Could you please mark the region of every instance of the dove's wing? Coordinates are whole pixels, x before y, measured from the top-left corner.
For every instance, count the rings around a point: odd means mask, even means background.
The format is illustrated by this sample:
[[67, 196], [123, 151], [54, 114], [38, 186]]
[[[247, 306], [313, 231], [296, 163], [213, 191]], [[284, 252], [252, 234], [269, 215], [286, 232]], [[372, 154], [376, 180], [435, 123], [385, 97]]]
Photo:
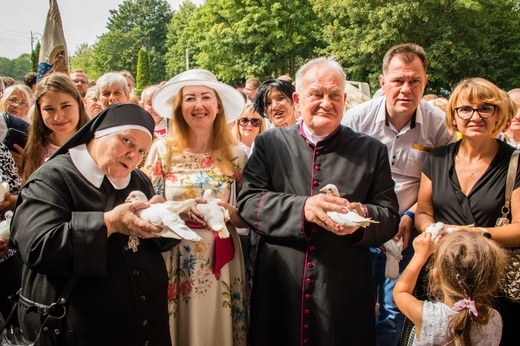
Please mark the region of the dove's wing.
[[142, 219], [153, 224], [154, 225], [161, 227], [163, 227], [163, 216], [165, 209], [159, 205], [155, 204], [145, 209], [138, 211], [138, 216]]
[[171, 212], [178, 214], [179, 214], [185, 211], [195, 204], [195, 199], [186, 199], [188, 200], [178, 201], [167, 201], [163, 203], [167, 209]]
[[346, 216], [347, 214], [338, 213], [338, 212], [329, 211], [327, 214], [333, 221], [341, 225], [349, 227], [357, 226], [357, 224], [349, 220]]
[[0, 223], [0, 239], [1, 239], [8, 242], [10, 234], [9, 225], [9, 221], [11, 220], [5, 220], [1, 222]]
[[393, 256], [387, 256], [385, 268], [385, 277], [389, 279], [394, 280], [398, 278], [399, 276], [399, 260], [397, 259]]
[[163, 218], [163, 224], [170, 230], [164, 230], [159, 235], [166, 236], [162, 233], [169, 234], [164, 231], [172, 231], [179, 236], [184, 239], [195, 241], [201, 241], [202, 239], [198, 234], [185, 225], [184, 221], [177, 215], [172, 213], [172, 214], [168, 215]]

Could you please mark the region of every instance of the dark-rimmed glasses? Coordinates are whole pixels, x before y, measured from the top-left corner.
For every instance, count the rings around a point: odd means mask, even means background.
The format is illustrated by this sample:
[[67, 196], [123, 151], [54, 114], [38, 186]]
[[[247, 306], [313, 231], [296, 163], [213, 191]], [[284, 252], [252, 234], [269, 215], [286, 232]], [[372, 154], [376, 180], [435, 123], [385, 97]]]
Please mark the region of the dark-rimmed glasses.
[[475, 112], [483, 119], [491, 118], [494, 114], [498, 105], [489, 104], [485, 104], [477, 108], [473, 108], [467, 105], [454, 108], [456, 113], [458, 117], [463, 120], [470, 120]]
[[239, 125], [244, 127], [248, 125], [249, 123], [254, 127], [260, 127], [261, 125], [262, 120], [257, 118], [249, 118], [243, 117], [239, 119]]

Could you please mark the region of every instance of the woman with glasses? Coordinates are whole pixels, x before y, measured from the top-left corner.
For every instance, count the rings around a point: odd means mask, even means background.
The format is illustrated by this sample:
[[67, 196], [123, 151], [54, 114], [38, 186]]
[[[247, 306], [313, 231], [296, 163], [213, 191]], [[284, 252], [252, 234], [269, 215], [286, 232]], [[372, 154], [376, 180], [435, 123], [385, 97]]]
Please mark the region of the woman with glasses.
[[[511, 212], [508, 216], [511, 221], [508, 225], [496, 226], [497, 219], [501, 217], [505, 199], [506, 178], [510, 160], [514, 148], [496, 138], [516, 112], [507, 94], [492, 83], [482, 78], [472, 78], [461, 81], [455, 88], [448, 103], [446, 117], [447, 127], [452, 131], [459, 131], [463, 137], [457, 142], [431, 151], [423, 164], [415, 223], [417, 229], [423, 232], [433, 223], [443, 222], [445, 231], [448, 227], [454, 230], [468, 230], [491, 238], [504, 247], [513, 247], [520, 246], [520, 183], [520, 175], [517, 170], [511, 201]], [[516, 327], [520, 325], [520, 305], [499, 298], [499, 309], [504, 321], [504, 327], [501, 345], [518, 344]]]
[[32, 105], [33, 101], [33, 97], [30, 92], [28, 88], [24, 85], [17, 84], [12, 86], [5, 89], [2, 97], [0, 101], [0, 113], [8, 112], [29, 122], [28, 115], [29, 110]]
[[254, 111], [252, 104], [247, 104], [241, 116], [234, 124], [231, 131], [234, 137], [244, 145], [249, 157], [251, 151], [254, 140], [257, 135], [265, 130], [265, 121], [258, 113]]

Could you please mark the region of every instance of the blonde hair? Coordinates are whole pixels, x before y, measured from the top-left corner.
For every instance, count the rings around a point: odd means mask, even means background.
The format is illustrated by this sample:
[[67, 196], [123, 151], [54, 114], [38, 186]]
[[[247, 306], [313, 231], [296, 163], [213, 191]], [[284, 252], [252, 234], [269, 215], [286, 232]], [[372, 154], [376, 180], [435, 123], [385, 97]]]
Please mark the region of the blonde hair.
[[443, 237], [434, 253], [429, 272], [429, 293], [435, 301], [444, 301], [446, 297], [455, 302], [465, 299], [473, 300], [479, 316], [474, 316], [468, 309], [464, 309], [451, 316], [448, 325], [448, 334], [449, 340], [454, 340], [454, 344], [463, 346], [471, 345], [471, 329], [485, 324], [490, 320], [494, 296], [504, 270], [506, 256], [502, 248], [493, 241], [477, 233], [468, 231], [458, 231], [450, 233]]
[[472, 78], [463, 80], [457, 84], [448, 102], [446, 112], [446, 125], [449, 130], [453, 132], [457, 131], [456, 125], [454, 124], [456, 115], [455, 107], [460, 99], [464, 99], [470, 103], [478, 103], [493, 104], [497, 106], [497, 119], [492, 136], [493, 134], [494, 138], [512, 118], [515, 113], [511, 114], [511, 109], [509, 103], [509, 98], [506, 93], [491, 82], [483, 78]]
[[16, 92], [21, 92], [24, 99], [28, 104], [27, 111], [28, 112], [34, 102], [34, 98], [30, 89], [25, 85], [20, 84], [16, 84], [6, 88], [2, 97], [0, 101], [0, 113], [6, 112], [8, 107], [7, 105], [8, 101], [12, 96]]
[[240, 128], [239, 122], [240, 118], [244, 117], [251, 118], [255, 113], [257, 116], [257, 118], [261, 120], [261, 125], [260, 125], [258, 134], [262, 133], [265, 129], [266, 127], [264, 118], [257, 112], [254, 111], [254, 109], [253, 104], [247, 104], [244, 109], [244, 110], [241, 115], [233, 124], [232, 129], [231, 127], [231, 132], [233, 136], [236, 140], [241, 141], [241, 136], [239, 128]]
[[[216, 96], [218, 107], [218, 112], [214, 121], [212, 130], [212, 145], [213, 155], [222, 174], [229, 176], [234, 176], [234, 167], [233, 162], [235, 158], [233, 156], [232, 147], [237, 145], [237, 141], [232, 135], [227, 123], [223, 104], [217, 92], [212, 89]], [[190, 129], [182, 114], [183, 88], [181, 88], [175, 97], [173, 103], [172, 120], [169, 122], [168, 135], [164, 141], [169, 151], [170, 155], [167, 160], [182, 153], [189, 146], [189, 135]]]

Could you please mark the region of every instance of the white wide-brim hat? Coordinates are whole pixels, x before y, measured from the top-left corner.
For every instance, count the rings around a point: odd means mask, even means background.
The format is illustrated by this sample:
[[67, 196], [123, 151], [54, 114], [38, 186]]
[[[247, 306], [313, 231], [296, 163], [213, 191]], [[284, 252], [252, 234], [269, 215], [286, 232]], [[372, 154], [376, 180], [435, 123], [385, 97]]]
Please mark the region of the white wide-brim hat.
[[172, 78], [157, 91], [154, 96], [152, 102], [153, 109], [162, 117], [171, 118], [173, 114], [173, 103], [176, 96], [180, 89], [186, 86], [204, 86], [215, 90], [218, 94], [223, 104], [226, 118], [228, 123], [232, 122], [239, 118], [243, 111], [245, 106], [245, 100], [241, 93], [236, 89], [224, 83], [218, 81], [216, 77], [209, 71], [202, 69], [193, 69], [181, 73]]

